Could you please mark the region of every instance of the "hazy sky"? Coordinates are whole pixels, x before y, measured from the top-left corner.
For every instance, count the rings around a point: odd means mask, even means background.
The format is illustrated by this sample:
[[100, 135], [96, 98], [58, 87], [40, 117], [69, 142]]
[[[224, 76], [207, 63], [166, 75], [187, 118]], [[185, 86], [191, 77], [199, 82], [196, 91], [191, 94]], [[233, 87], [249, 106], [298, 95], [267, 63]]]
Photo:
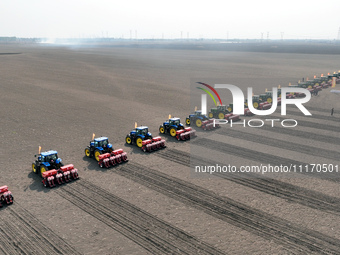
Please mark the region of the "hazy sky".
[[280, 39], [282, 35], [284, 39], [296, 38], [301, 39], [337, 39], [340, 25], [340, 2], [333, 0], [316, 1], [304, 0], [291, 0], [279, 1], [259, 0], [217, 1], [213, 0], [203, 1], [181, 0], [166, 1], [147, 0], [141, 1], [83, 0], [0, 0], [0, 36], [35, 37], [46, 37], [50, 38], [65, 37], [103, 37], [146, 38], [231, 38], [259, 38]]

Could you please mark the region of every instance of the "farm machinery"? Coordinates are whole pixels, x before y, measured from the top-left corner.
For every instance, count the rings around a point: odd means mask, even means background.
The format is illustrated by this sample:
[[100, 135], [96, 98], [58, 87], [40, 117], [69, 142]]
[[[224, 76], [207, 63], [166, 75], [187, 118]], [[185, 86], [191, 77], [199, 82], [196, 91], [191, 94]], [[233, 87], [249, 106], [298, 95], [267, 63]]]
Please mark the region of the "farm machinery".
[[95, 134], [93, 134], [92, 140], [91, 140], [89, 145], [85, 149], [85, 156], [88, 157], [94, 157], [95, 159], [98, 163], [100, 167], [104, 167], [108, 168], [108, 167], [128, 161], [127, 158], [127, 153], [123, 151], [123, 149], [114, 150], [112, 144], [110, 143], [109, 142], [107, 137], [103, 137], [95, 138]]
[[43, 179], [42, 182], [45, 187], [53, 187], [57, 185], [55, 184], [60, 184], [71, 181], [71, 180], [75, 180], [79, 178], [78, 173], [78, 169], [74, 168], [73, 164], [63, 165], [62, 160], [58, 156], [57, 151], [52, 150], [40, 153], [42, 147], [39, 147], [39, 154], [34, 156], [38, 158], [32, 164], [32, 171], [37, 174], [39, 173]]
[[[323, 90], [322, 89], [322, 86], [315, 84], [319, 84], [319, 83], [312, 80], [313, 81], [309, 81], [310, 80], [306, 81], [302, 81], [304, 82], [299, 81], [297, 85], [288, 85], [291, 87], [297, 87], [304, 88], [310, 91], [311, 95], [317, 96], [319, 91]], [[297, 97], [303, 97], [306, 96], [302, 93], [292, 93]]]
[[166, 147], [165, 142], [166, 141], [159, 136], [156, 137], [152, 137], [152, 134], [148, 131], [148, 127], [146, 126], [137, 126], [137, 123], [135, 123], [135, 129], [134, 129], [126, 136], [125, 140], [127, 144], [135, 144], [145, 152], [149, 152], [158, 150]]
[[186, 125], [190, 126], [192, 122], [193, 123], [198, 127], [201, 128], [204, 130], [210, 130], [219, 127], [219, 124], [215, 123], [214, 125], [214, 119], [210, 119], [205, 115], [203, 115], [201, 111], [197, 110], [196, 109], [194, 113], [189, 115], [190, 116], [186, 118]]
[[7, 186], [5, 185], [6, 186], [1, 186], [0, 189], [0, 208], [4, 205], [8, 205], [13, 203], [14, 199], [12, 193], [9, 191]]
[[62, 159], [58, 157], [58, 152], [54, 150], [47, 151], [43, 152], [40, 153], [41, 149], [41, 147], [39, 147], [39, 154], [33, 156], [37, 157], [37, 158], [33, 164], [32, 162], [32, 171], [37, 174], [39, 174], [40, 172], [41, 177], [43, 173], [49, 170], [55, 169], [59, 169], [63, 166]]
[[[264, 110], [269, 109], [271, 107], [271, 103], [267, 102], [266, 99], [270, 97], [268, 96], [272, 94], [262, 94], [260, 95], [254, 95], [252, 96], [253, 106], [255, 109]], [[249, 107], [248, 106], [248, 101], [246, 98], [245, 102], [245, 106]], [[252, 114], [247, 112], [246, 116], [247, 115]], [[247, 110], [250, 112], [248, 108]], [[272, 99], [272, 97], [269, 98]]]
[[328, 73], [327, 79], [328, 77], [328, 82], [331, 86], [332, 82], [334, 76], [336, 80], [336, 83], [339, 83], [340, 81], [340, 70], [339, 72], [335, 72], [332, 74]]
[[[249, 109], [247, 104], [246, 103], [245, 101], [244, 108], [244, 115], [246, 116], [250, 116], [254, 115]], [[233, 112], [233, 103], [230, 103], [227, 107], [227, 108], [229, 112]], [[239, 120], [239, 118], [236, 120], [232, 120], [235, 121]], [[237, 116], [239, 115], [235, 115], [233, 116]]]
[[166, 133], [173, 137], [176, 137], [177, 140], [188, 140], [191, 138], [196, 136], [196, 130], [195, 130], [190, 127], [186, 127], [186, 129], [182, 123], [180, 123], [180, 118], [171, 118], [171, 115], [169, 115], [169, 119], [162, 124], [159, 128], [159, 132], [162, 134]]
[[240, 120], [240, 116], [232, 113], [232, 103], [231, 105], [231, 109], [229, 109], [230, 105], [229, 104], [228, 110], [226, 105], [217, 105], [217, 107], [215, 108], [211, 108], [209, 114], [208, 113], [209, 118], [227, 119], [228, 121], [232, 120], [234, 122]]

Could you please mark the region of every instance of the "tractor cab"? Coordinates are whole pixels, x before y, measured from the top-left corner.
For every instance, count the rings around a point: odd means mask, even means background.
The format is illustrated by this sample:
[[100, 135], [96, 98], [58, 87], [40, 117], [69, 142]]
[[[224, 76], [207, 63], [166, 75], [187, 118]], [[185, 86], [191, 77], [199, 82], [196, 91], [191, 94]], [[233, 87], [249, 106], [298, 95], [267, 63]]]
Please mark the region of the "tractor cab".
[[137, 127], [130, 132], [130, 136], [136, 139], [138, 138], [136, 137], [140, 137], [144, 140], [145, 139], [152, 139], [152, 134], [148, 131], [148, 127], [146, 126], [139, 126], [141, 127]]
[[273, 93], [272, 91], [267, 91], [265, 92], [267, 97], [272, 97]]
[[59, 158], [58, 155], [57, 151], [51, 150], [49, 151], [43, 152], [35, 156], [35, 157], [39, 156], [38, 157], [32, 165], [32, 171], [35, 173], [39, 173], [39, 171], [41, 175], [46, 171], [53, 169], [58, 169], [63, 166], [62, 159]]
[[56, 164], [60, 164], [62, 161], [58, 156], [57, 151], [49, 150], [51, 151], [42, 152], [42, 153], [38, 155], [38, 161], [42, 163], [48, 167], [48, 166]]
[[322, 76], [321, 75], [320, 80], [321, 83], [329, 81], [328, 80], [328, 76]]
[[322, 80], [319, 76], [318, 78], [314, 78], [313, 81], [314, 85], [320, 86], [319, 85], [321, 84]]
[[328, 74], [327, 77], [329, 82], [331, 82], [333, 78], [334, 77], [338, 78], [338, 73], [334, 72], [333, 74]]
[[217, 111], [221, 112], [225, 112], [226, 110], [226, 105], [218, 105], [217, 107]]
[[201, 111], [197, 110], [199, 111], [195, 111], [193, 115], [198, 116], [204, 116]]
[[140, 126], [142, 127], [138, 127], [135, 129], [136, 133], [135, 133], [136, 135], [145, 136], [151, 136], [151, 133], [148, 132], [148, 127], [144, 126]]
[[265, 94], [261, 94], [259, 95], [259, 99], [261, 102], [265, 102], [267, 98], [267, 95]]
[[99, 137], [101, 138], [96, 138], [92, 141], [90, 143], [90, 147], [106, 149], [107, 147], [107, 149], [111, 149], [113, 145], [108, 142], [108, 138], [106, 137]]
[[[256, 109], [259, 107], [260, 99], [260, 95], [253, 95], [252, 98], [253, 107]], [[245, 107], [248, 107], [248, 99], [245, 99]]]
[[305, 88], [313, 88], [313, 87], [315, 84], [314, 80], [310, 81], [312, 80], [310, 80], [303, 82], [299, 82], [298, 85], [298, 87]]
[[170, 118], [169, 121], [169, 126], [177, 126], [175, 127], [183, 126], [180, 122], [180, 118]]

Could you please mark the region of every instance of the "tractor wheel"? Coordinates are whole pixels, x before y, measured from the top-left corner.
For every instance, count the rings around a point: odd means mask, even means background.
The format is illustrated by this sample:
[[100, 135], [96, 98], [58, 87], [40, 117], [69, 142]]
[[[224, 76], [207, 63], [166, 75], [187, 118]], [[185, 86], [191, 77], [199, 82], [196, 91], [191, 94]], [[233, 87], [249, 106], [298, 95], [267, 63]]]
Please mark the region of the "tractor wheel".
[[163, 126], [162, 125], [159, 129], [159, 132], [162, 134], [166, 133], [165, 132], [165, 130]]
[[209, 112], [209, 113], [208, 117], [211, 118], [215, 117], [214, 116], [212, 112]]
[[314, 87], [311, 85], [308, 86], [309, 90], [310, 89]]
[[144, 145], [141, 143], [143, 142], [142, 138], [138, 137], [136, 140], [136, 143], [139, 148], [140, 148]]
[[268, 103], [272, 103], [272, 98], [270, 97], [268, 97], [267, 100]]
[[175, 137], [176, 136], [176, 132], [177, 130], [173, 127], [172, 127], [169, 132], [172, 137]]
[[130, 145], [132, 142], [132, 140], [130, 136], [127, 136], [126, 139], [126, 143]]
[[94, 153], [94, 156], [97, 161], [99, 161], [99, 157], [101, 154], [101, 153], [97, 148]]
[[222, 112], [221, 111], [218, 115], [219, 120], [220, 119], [224, 119], [225, 117], [224, 113]]
[[186, 118], [186, 124], [189, 125], [190, 125], [191, 121], [190, 122], [190, 118]]
[[253, 105], [256, 110], [259, 106], [258, 102], [254, 102]]
[[37, 170], [36, 165], [35, 163], [32, 163], [32, 171], [36, 174], [37, 174]]
[[201, 127], [202, 125], [202, 121], [199, 119], [196, 120], [196, 125], [197, 127]]
[[232, 112], [232, 108], [230, 107], [229, 107], [226, 109], [230, 112]]
[[86, 157], [90, 157], [91, 155], [90, 150], [91, 149], [87, 148], [85, 150], [85, 155]]
[[43, 177], [43, 173], [47, 171], [48, 169], [43, 165], [40, 166], [40, 171], [41, 177]]

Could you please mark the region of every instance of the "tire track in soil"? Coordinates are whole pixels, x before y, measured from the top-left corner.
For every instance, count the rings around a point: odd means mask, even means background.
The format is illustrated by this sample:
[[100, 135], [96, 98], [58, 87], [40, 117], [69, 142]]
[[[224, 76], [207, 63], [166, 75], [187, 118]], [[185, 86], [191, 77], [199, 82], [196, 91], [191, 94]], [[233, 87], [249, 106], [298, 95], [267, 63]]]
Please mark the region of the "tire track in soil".
[[[245, 148], [238, 146], [204, 138], [199, 138], [191, 141], [191, 143], [220, 152], [236, 156], [241, 157], [258, 162], [262, 164], [270, 164], [274, 166], [286, 166], [289, 168], [294, 165], [298, 166], [301, 165], [310, 165], [309, 163], [303, 162], [282, 157], [266, 153]], [[316, 172], [300, 172], [296, 171], [296, 174], [300, 174], [317, 178], [324, 179], [335, 182], [340, 182], [340, 177], [339, 173], [333, 172], [322, 173]]]
[[327, 254], [338, 253], [340, 246], [340, 240], [331, 237], [279, 218], [275, 217], [226, 197], [221, 197], [210, 191], [195, 185], [141, 165], [131, 162], [114, 171], [116, 173], [181, 202], [185, 204], [199, 209], [216, 218], [262, 237], [276, 242], [295, 252], [302, 252], [304, 253], [317, 252], [321, 254]]
[[297, 121], [299, 126], [308, 127], [310, 127], [316, 129], [331, 131], [335, 132], [339, 132], [339, 127], [337, 126], [329, 125], [325, 125], [321, 123], [317, 123], [304, 120], [299, 120]]
[[340, 144], [340, 138], [315, 133], [307, 131], [295, 130], [291, 128], [277, 127], [273, 128], [270, 126], [263, 125], [260, 129], [265, 130], [271, 132], [284, 134], [289, 135], [294, 137], [298, 137], [307, 139], [311, 139], [317, 141], [338, 145]]
[[[325, 131], [328, 131], [339, 132], [339, 126], [327, 125], [321, 123], [313, 122], [305, 120], [296, 120], [298, 124], [298, 126], [308, 127]], [[279, 125], [274, 123], [274, 127], [272, 127], [272, 123], [268, 121], [267, 120], [267, 124], [264, 124], [260, 129], [269, 128], [275, 129], [273, 128], [279, 127]], [[265, 123], [265, 119], [268, 119], [268, 117], [256, 116], [256, 119], [262, 119]], [[277, 119], [281, 116], [277, 116], [277, 118], [274, 114], [273, 118]], [[244, 119], [246, 122], [249, 121], [247, 118]], [[293, 128], [289, 128], [289, 127], [285, 129], [287, 129], [291, 130]], [[236, 123], [235, 125], [240, 125], [240, 123]], [[315, 133], [312, 134], [315, 135]]]
[[[338, 215], [340, 214], [340, 199], [335, 197], [329, 196], [319, 192], [300, 187], [284, 182], [270, 178], [260, 177], [250, 173], [235, 173], [229, 174], [217, 173], [213, 173], [213, 175], [256, 190], [287, 200], [287, 201], [292, 202], [315, 209]], [[223, 165], [223, 163], [204, 159], [190, 155], [190, 153], [168, 148], [166, 151], [160, 151], [157, 156], [182, 165], [190, 167], [190, 165], [217, 165], [215, 164]]]
[[286, 141], [268, 137], [261, 135], [256, 134], [256, 135], [244, 132], [237, 130], [237, 131], [230, 128], [227, 132], [220, 130], [216, 132], [220, 135], [242, 139], [260, 144], [261, 144], [288, 150], [315, 156], [327, 158], [333, 160], [339, 160], [340, 156], [340, 152], [330, 150], [322, 149], [321, 150], [311, 146], [298, 144], [291, 141]]
[[[331, 116], [330, 113], [330, 109], [329, 111], [329, 115], [324, 115], [320, 114], [312, 113], [312, 116], [309, 118], [314, 119], [324, 120], [328, 121], [335, 122], [335, 124], [337, 124], [339, 123], [339, 119], [336, 118]], [[304, 113], [299, 112], [296, 112], [290, 111], [289, 114], [290, 115], [304, 117], [306, 116], [302, 114]], [[310, 108], [309, 106], [308, 109]]]
[[56, 191], [59, 195], [113, 229], [122, 234], [153, 254], [223, 254], [221, 251], [197, 239], [193, 236], [165, 222], [135, 206], [123, 200], [109, 192], [82, 178], [81, 181], [73, 183], [72, 185], [62, 186]]
[[80, 254], [63, 239], [50, 229], [44, 225], [34, 216], [18, 204], [18, 202], [6, 208], [11, 213], [1, 220], [0, 228], [1, 232], [0, 247], [4, 254], [57, 254]]

